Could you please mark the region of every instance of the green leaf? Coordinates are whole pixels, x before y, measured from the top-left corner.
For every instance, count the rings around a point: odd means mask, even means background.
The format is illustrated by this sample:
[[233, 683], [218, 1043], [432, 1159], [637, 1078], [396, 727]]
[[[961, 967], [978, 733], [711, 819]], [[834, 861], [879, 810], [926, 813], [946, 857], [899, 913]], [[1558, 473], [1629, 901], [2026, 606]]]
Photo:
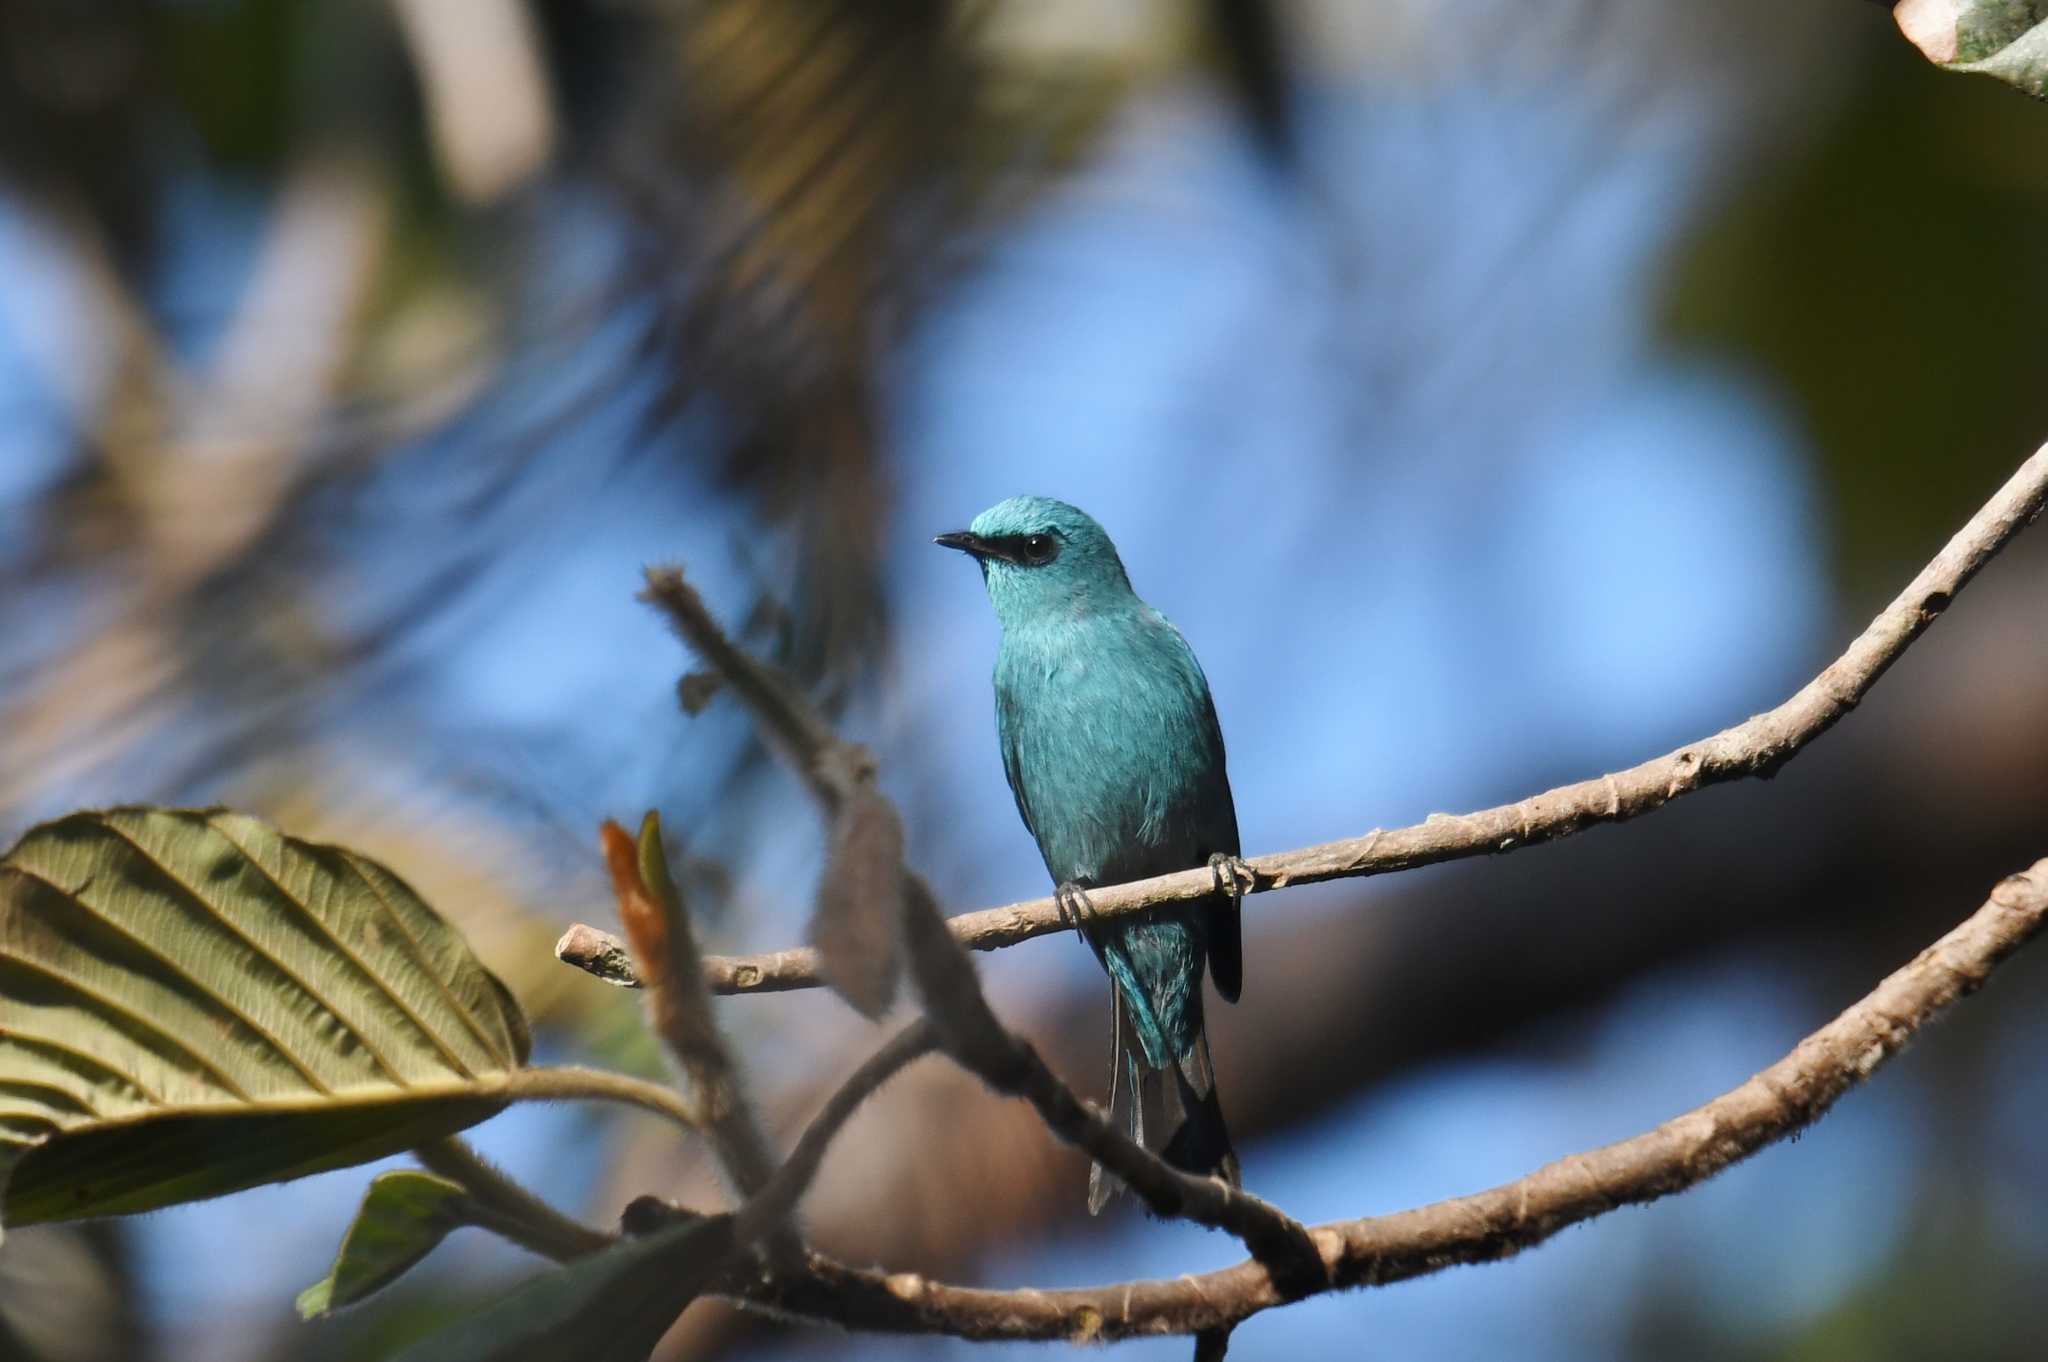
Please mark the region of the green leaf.
[[643, 1362], [687, 1304], [707, 1286], [732, 1251], [732, 1217], [721, 1215], [673, 1225], [574, 1262], [526, 1283], [486, 1310], [461, 1320], [401, 1353], [395, 1362], [553, 1362], [572, 1357], [581, 1362]]
[[2037, 98], [2048, 99], [2048, 0], [1903, 0], [1894, 7], [1900, 31], [1934, 63], [1952, 71], [1990, 75]]
[[0, 862], [0, 1225], [137, 1212], [384, 1157], [482, 1121], [506, 1105], [506, 1077], [526, 1060], [530, 1038], [517, 1004], [453, 931], [388, 870], [350, 851], [290, 839], [257, 820], [228, 812], [131, 808], [77, 814], [33, 829]]
[[464, 1187], [450, 1180], [422, 1172], [403, 1170], [381, 1174], [372, 1180], [328, 1275], [299, 1294], [296, 1304], [302, 1318], [311, 1319], [363, 1299], [396, 1279], [427, 1255], [452, 1229], [474, 1222]]
[[674, 907], [680, 900], [667, 860], [658, 811], [649, 809], [644, 815], [636, 840], [637, 863], [643, 883], [659, 902]]

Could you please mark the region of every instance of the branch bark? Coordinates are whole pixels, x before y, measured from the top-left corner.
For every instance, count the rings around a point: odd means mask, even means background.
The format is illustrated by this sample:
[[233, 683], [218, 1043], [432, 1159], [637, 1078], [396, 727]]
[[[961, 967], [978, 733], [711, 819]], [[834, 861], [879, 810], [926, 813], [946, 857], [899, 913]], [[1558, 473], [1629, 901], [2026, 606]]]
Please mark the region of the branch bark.
[[910, 963], [930, 1015], [946, 1038], [948, 1054], [994, 1090], [1029, 1101], [1052, 1134], [1085, 1152], [1137, 1194], [1156, 1215], [1185, 1219], [1234, 1234], [1271, 1273], [1271, 1279], [1288, 1298], [1312, 1293], [1326, 1283], [1318, 1250], [1301, 1224], [1263, 1199], [1216, 1178], [1192, 1175], [1172, 1166], [1119, 1131], [1095, 1106], [1082, 1103], [1028, 1042], [1004, 1028], [986, 1001], [970, 958], [950, 934], [929, 892], [918, 877], [910, 876], [905, 932]]
[[[2000, 883], [1977, 911], [1776, 1063], [1724, 1095], [1635, 1137], [1547, 1164], [1513, 1183], [1391, 1215], [1328, 1223], [1310, 1229], [1331, 1290], [1381, 1285], [1514, 1255], [1572, 1225], [1620, 1207], [1676, 1193], [1813, 1124], [1848, 1090], [1867, 1079], [1937, 1015], [1982, 985], [1997, 966], [2048, 922], [2048, 857]], [[934, 1282], [915, 1274], [867, 1272], [813, 1253], [797, 1275], [775, 1277], [731, 1294], [734, 1301], [864, 1331], [944, 1334], [970, 1339], [1109, 1341], [1141, 1335], [1188, 1334], [1229, 1327], [1290, 1298], [1257, 1260], [1201, 1275], [1070, 1290], [981, 1290]]]

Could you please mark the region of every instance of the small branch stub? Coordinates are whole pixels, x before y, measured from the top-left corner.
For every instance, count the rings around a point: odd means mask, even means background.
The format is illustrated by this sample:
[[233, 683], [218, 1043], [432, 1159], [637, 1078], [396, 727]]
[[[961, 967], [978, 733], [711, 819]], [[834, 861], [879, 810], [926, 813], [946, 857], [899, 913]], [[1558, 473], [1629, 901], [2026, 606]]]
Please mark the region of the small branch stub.
[[571, 926], [555, 944], [555, 954], [558, 959], [616, 987], [641, 988], [643, 982], [625, 944], [610, 934], [581, 923]]

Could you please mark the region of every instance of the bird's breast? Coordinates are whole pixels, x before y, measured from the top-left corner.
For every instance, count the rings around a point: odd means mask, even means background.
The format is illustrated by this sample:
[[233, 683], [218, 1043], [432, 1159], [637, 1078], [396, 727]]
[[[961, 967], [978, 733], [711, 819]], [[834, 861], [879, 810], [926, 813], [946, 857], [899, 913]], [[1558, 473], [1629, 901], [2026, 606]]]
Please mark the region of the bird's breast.
[[1127, 649], [1101, 648], [1094, 650], [1049, 649], [1006, 658], [998, 673], [999, 714], [1013, 774], [1049, 868], [1056, 879], [1107, 883], [1182, 868], [1202, 858], [1200, 804], [1206, 789], [1222, 778], [1203, 728], [1204, 702], [1172, 669]]

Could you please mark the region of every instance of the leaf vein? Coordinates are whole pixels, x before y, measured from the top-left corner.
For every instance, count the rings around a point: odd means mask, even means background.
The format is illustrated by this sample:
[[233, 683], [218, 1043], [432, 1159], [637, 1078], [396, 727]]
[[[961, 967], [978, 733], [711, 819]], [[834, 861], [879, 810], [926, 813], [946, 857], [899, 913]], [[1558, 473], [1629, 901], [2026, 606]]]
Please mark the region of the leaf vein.
[[[206, 824], [233, 847], [278, 891], [294, 901], [334, 947], [335, 951], [381, 992], [463, 1077], [475, 1077], [474, 1071], [406, 1003], [380, 974], [371, 968], [343, 938], [263, 864], [255, 854], [218, 823], [208, 818]], [[403, 1087], [408, 1082], [378, 1055], [379, 1064]], [[288, 851], [293, 848], [288, 839], [285, 844]], [[421, 973], [432, 974], [422, 966]]]
[[15, 1103], [29, 1103], [29, 1111], [56, 1111], [93, 1117], [101, 1115], [97, 1109], [84, 1099], [58, 1084], [23, 1078], [0, 1079], [0, 1110], [19, 1112], [26, 1110]]
[[422, 946], [372, 877], [364, 871], [356, 854], [343, 848], [334, 848], [340, 857], [376, 901], [392, 925], [405, 940], [415, 960], [427, 976], [434, 981], [451, 1008], [487, 1053], [509, 1068], [516, 1066], [516, 1057], [508, 1051], [501, 1051], [496, 1042], [457, 994], [450, 983], [434, 968]]
[[[270, 963], [288, 982], [298, 987], [360, 1041], [372, 1060], [398, 1083], [404, 1084], [365, 1036], [333, 1007], [323, 994], [244, 931], [192, 885], [142, 845], [131, 833], [108, 820], [103, 823], [107, 830], [129, 846], [166, 881], [213, 917], [226, 931], [243, 942], [258, 957]], [[246, 1021], [317, 1090], [331, 1095], [332, 1090], [300, 1057], [277, 1036], [222, 998], [221, 1003]], [[202, 988], [206, 987], [187, 972], [186, 976]], [[174, 968], [183, 969], [167, 957], [163, 957]], [[141, 942], [131, 931], [127, 934]]]
[[[134, 1024], [166, 1038], [245, 1101], [250, 1095], [197, 1050], [162, 1025], [49, 964], [21, 955], [6, 955], [1, 958], [36, 971], [72, 989], [99, 1004], [103, 1009], [131, 1020]], [[7, 869], [43, 884], [109, 928], [140, 946], [144, 952], [170, 968], [175, 974], [199, 990], [202, 998], [217, 1004], [267, 1042], [304, 1074], [303, 1067], [278, 1041], [216, 995], [192, 975], [120, 923], [42, 875], [16, 862]], [[310, 1073], [305, 1077], [323, 1092], [327, 1090]]]
[[134, 1076], [123, 1071], [106, 1060], [52, 1038], [8, 1027], [0, 1035], [0, 1041], [21, 1044], [26, 1048], [52, 1051], [86, 1063], [133, 1087], [152, 1104], [163, 1105], [166, 1100]]

